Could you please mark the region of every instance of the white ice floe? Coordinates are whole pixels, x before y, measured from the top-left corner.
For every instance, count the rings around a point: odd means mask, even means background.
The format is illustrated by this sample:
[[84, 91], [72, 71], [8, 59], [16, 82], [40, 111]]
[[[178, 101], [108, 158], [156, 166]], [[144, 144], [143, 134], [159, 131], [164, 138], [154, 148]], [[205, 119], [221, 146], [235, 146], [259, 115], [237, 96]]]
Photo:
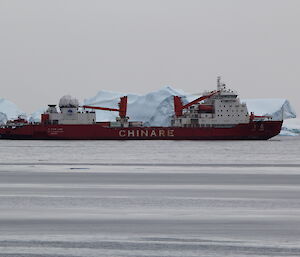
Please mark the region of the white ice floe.
[[289, 136], [299, 136], [300, 134], [300, 119], [296, 118], [297, 119], [292, 119], [284, 120], [284, 121], [280, 135]]

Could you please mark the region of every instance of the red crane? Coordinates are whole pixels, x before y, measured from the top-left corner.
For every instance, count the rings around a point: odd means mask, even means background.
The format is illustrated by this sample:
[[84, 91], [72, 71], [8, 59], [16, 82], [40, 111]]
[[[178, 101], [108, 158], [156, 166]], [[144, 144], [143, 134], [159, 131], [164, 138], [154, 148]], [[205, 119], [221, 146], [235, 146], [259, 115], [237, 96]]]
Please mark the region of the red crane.
[[272, 116], [267, 115], [261, 116], [254, 115], [254, 114], [252, 111], [250, 114], [250, 121], [253, 121], [255, 119], [272, 119]]
[[125, 96], [120, 98], [120, 102], [118, 103], [119, 109], [114, 108], [100, 107], [85, 105], [81, 106], [84, 108], [94, 109], [101, 110], [110, 111], [114, 111], [119, 112], [119, 116], [122, 118], [126, 118], [127, 108], [127, 96]]
[[182, 116], [183, 112], [183, 109], [185, 109], [191, 106], [211, 97], [221, 91], [215, 91], [207, 95], [203, 96], [200, 97], [185, 105], [182, 104], [181, 97], [177, 96], [174, 96], [174, 104], [175, 114], [177, 117]]

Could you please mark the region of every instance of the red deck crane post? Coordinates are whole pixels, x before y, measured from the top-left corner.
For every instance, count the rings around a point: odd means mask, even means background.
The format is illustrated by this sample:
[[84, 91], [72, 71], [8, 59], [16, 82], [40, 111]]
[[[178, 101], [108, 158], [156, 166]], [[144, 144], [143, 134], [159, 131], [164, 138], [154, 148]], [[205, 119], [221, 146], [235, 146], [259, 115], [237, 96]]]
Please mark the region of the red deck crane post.
[[177, 96], [174, 96], [174, 105], [175, 115], [178, 117], [183, 115], [183, 110], [193, 105], [211, 97], [221, 91], [215, 91], [207, 95], [203, 96], [200, 97], [185, 105], [182, 104], [181, 97]]
[[256, 119], [266, 119], [271, 120], [272, 118], [272, 116], [268, 115], [261, 116], [255, 115], [252, 111], [250, 114], [250, 121], [254, 121]]
[[119, 109], [115, 108], [99, 107], [87, 105], [83, 105], [82, 107], [84, 108], [100, 110], [110, 111], [114, 111], [119, 112], [120, 119], [121, 118], [126, 118], [127, 110], [127, 96], [125, 96], [120, 98], [120, 101], [118, 105], [119, 107]]

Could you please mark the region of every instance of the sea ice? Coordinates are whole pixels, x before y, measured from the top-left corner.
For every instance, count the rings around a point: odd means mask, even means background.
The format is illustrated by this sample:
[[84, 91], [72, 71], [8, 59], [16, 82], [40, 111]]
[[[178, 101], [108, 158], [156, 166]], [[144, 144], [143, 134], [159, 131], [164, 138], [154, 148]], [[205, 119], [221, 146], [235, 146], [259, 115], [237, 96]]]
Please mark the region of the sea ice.
[[284, 121], [280, 135], [294, 136], [298, 136], [300, 133], [300, 119], [296, 118], [297, 119], [292, 119], [284, 120]]

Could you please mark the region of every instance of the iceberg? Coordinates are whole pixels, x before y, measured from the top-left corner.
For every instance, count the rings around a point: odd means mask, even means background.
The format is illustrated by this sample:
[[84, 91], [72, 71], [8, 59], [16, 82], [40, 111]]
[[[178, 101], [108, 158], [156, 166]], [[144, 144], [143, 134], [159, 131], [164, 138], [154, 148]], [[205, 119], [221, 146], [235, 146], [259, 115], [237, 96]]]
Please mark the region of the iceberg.
[[[131, 117], [135, 120], [144, 122], [146, 126], [166, 126], [170, 125], [163, 121], [168, 118], [168, 114], [171, 114], [173, 110], [173, 96], [176, 95], [180, 96], [184, 96], [184, 92], [180, 90], [177, 90], [169, 86], [166, 86], [159, 90], [143, 95], [139, 96], [132, 104], [128, 106], [128, 113], [129, 117]], [[165, 111], [160, 109], [165, 108]]]
[[[159, 110], [160, 107], [164, 106], [164, 101], [167, 106], [166, 111], [171, 114], [173, 110], [173, 95], [184, 96], [184, 92], [180, 90], [177, 90], [169, 86], [165, 86], [159, 90], [142, 95], [121, 93], [117, 92], [105, 91], [101, 91], [94, 97], [84, 100], [84, 105], [91, 105], [112, 108], [117, 108], [120, 98], [121, 97], [127, 95], [128, 97], [128, 104], [127, 113], [131, 121], [143, 121], [146, 126], [167, 126], [164, 113]], [[97, 116], [97, 121], [113, 121], [118, 116], [118, 112], [109, 112], [100, 110], [96, 110]]]
[[290, 119], [284, 120], [282, 128], [280, 135], [287, 136], [299, 136], [300, 134], [300, 119], [296, 118], [297, 119]]
[[[140, 95], [133, 94], [129, 94], [117, 92], [102, 90], [101, 89], [94, 97], [88, 98], [84, 100], [84, 105], [97, 106], [111, 108], [118, 108], [118, 104], [120, 100], [120, 97], [127, 95], [128, 97], [128, 108], [129, 110], [129, 105], [133, 105], [132, 104], [139, 96]], [[95, 110], [96, 112], [97, 121], [115, 121], [116, 117], [118, 116], [118, 112], [114, 112], [99, 110]], [[130, 118], [132, 119], [131, 115]]]
[[0, 125], [2, 125], [6, 124], [6, 123], [8, 119], [7, 120], [7, 115], [5, 113], [1, 112], [0, 112]]
[[261, 116], [267, 115], [271, 116], [275, 120], [280, 120], [285, 119], [296, 118], [296, 114], [289, 101], [285, 99], [275, 99], [269, 98], [271, 99], [247, 99], [241, 100], [241, 101], [246, 103], [249, 112], [254, 112], [255, 115], [263, 115]]
[[2, 98], [0, 98], [0, 123], [6, 123], [7, 120], [14, 119], [18, 118], [19, 115], [23, 115], [24, 117], [25, 113], [21, 110], [19, 109], [17, 105], [10, 101], [6, 99]]
[[29, 118], [28, 119], [29, 122], [33, 123], [40, 122], [41, 118], [41, 114], [42, 114], [46, 111], [47, 107], [42, 107], [44, 108], [40, 108], [34, 112], [30, 114]]

